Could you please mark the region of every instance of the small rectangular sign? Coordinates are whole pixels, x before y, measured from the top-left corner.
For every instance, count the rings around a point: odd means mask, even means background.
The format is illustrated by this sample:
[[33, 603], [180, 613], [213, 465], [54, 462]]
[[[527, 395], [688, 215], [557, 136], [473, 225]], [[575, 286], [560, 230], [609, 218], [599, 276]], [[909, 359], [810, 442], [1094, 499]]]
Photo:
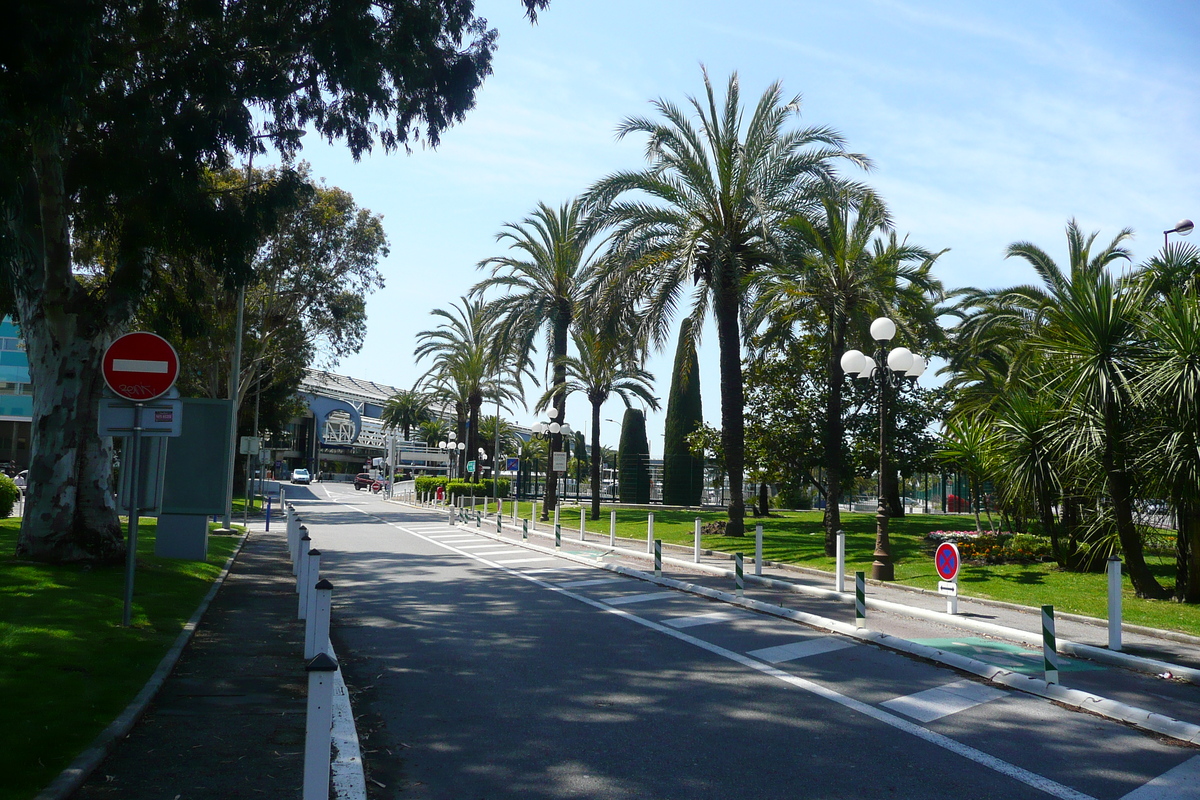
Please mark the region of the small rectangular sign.
[[467, 473], [474, 473], [476, 470], [476, 462], [473, 460], [467, 462], [466, 469]]
[[507, 471], [514, 472], [519, 470], [519, 458], [511, 457], [507, 457], [505, 463], [505, 470]]
[[567, 453], [562, 451], [553, 453], [553, 462], [552, 469], [556, 472], [565, 472], [567, 468]]
[[957, 585], [956, 581], [949, 582], [945, 581], [939, 581], [938, 586], [938, 591], [940, 594], [957, 597], [958, 596]]
[[[140, 420], [141, 436], [163, 436], [174, 437], [179, 436], [182, 430], [182, 402], [178, 399], [159, 398], [142, 404]], [[99, 403], [98, 416], [98, 432], [99, 436], [121, 437], [133, 435], [135, 406], [132, 401], [112, 398], [102, 398]]]

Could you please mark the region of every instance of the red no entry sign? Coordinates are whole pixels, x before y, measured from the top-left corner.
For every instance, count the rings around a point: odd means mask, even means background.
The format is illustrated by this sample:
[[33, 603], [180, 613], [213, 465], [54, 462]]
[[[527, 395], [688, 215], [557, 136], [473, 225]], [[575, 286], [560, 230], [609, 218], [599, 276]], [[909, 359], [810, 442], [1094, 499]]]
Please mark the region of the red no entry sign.
[[956, 544], [945, 542], [939, 545], [935, 553], [935, 567], [940, 577], [945, 581], [954, 581], [960, 566], [960, 556]]
[[174, 348], [163, 337], [147, 332], [133, 332], [121, 336], [109, 346], [102, 360], [102, 369], [105, 380], [110, 389], [120, 397], [137, 402], [148, 401], [160, 396], [169, 390], [178, 376], [179, 360]]

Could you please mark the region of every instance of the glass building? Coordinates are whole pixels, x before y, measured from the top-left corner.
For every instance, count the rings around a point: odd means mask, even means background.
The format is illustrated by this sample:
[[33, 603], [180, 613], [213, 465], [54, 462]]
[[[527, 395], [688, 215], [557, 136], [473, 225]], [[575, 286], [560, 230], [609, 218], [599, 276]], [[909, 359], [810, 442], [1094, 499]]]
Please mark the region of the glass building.
[[28, 467], [30, 456], [30, 438], [33, 400], [28, 361], [23, 340], [16, 325], [11, 317], [5, 316], [0, 322], [0, 470], [11, 475]]

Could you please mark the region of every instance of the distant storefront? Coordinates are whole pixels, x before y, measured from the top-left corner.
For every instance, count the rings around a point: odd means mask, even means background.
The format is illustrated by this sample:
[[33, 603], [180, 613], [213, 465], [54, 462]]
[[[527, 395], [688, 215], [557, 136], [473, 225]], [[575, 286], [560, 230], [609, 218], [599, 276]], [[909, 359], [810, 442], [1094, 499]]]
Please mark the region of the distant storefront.
[[5, 316], [0, 322], [0, 471], [13, 474], [28, 467], [30, 458], [30, 439], [33, 401], [27, 354], [17, 326], [10, 317]]

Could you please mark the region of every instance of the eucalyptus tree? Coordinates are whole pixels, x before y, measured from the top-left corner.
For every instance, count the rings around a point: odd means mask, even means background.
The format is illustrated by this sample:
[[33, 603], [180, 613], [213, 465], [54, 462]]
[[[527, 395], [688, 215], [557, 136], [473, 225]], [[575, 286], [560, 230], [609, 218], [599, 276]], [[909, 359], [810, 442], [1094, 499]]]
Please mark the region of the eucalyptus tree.
[[[591, 407], [591, 450], [593, 454], [601, 453], [600, 436], [601, 408], [614, 394], [630, 409], [635, 398], [656, 411], [660, 405], [653, 393], [654, 376], [640, 367], [642, 353], [625, 337], [611, 335], [608, 331], [577, 325], [572, 332], [578, 355], [562, 357], [556, 366], [561, 368], [565, 378], [562, 382], [551, 386], [538, 402], [539, 411], [577, 392], [584, 394]], [[591, 496], [591, 520], [599, 519], [602, 459], [594, 457], [590, 460]]]
[[837, 495], [845, 474], [845, 373], [840, 364], [851, 333], [860, 341], [870, 341], [866, 331], [873, 317], [892, 317], [913, 342], [929, 343], [940, 336], [933, 307], [943, 296], [942, 284], [932, 275], [931, 268], [940, 255], [897, 238], [884, 202], [873, 191], [827, 180], [814, 189], [812, 210], [785, 221], [782, 239], [783, 259], [756, 274], [750, 281], [755, 302], [748, 317], [748, 326], [761, 329], [760, 348], [771, 349], [811, 335], [822, 343], [820, 371], [828, 388], [824, 414], [823, 458], [828, 487], [824, 521], [826, 555], [833, 555], [841, 523]]
[[[6, 4], [6, 34], [0, 64], [0, 291], [5, 313], [18, 312], [28, 351], [34, 394], [29, 500], [19, 547], [26, 558], [49, 561], [108, 561], [120, 558], [125, 548], [110, 483], [110, 443], [97, 434], [96, 409], [103, 384], [99, 362], [106, 347], [130, 323], [165, 253], [188, 253], [202, 259], [236, 286], [247, 282], [258, 240], [279, 209], [294, 202], [297, 181], [283, 181], [242, 193], [214, 192], [209, 175], [264, 149], [266, 137], [289, 158], [299, 150], [303, 129], [346, 143], [355, 159], [378, 144], [388, 151], [420, 141], [436, 145], [445, 128], [464, 118], [490, 69], [497, 35], [475, 12], [472, 0], [432, 0], [426, 3], [296, 3], [285, 0], [238, 3], [46, 2]], [[525, 0], [530, 16], [547, 0]]]
[[[522, 360], [529, 360], [539, 334], [546, 336], [547, 370], [552, 372], [550, 386], [561, 386], [567, 378], [562, 360], [567, 356], [569, 333], [580, 308], [592, 297], [598, 271], [606, 256], [606, 242], [588, 216], [581, 200], [576, 199], [555, 209], [542, 202], [523, 222], [505, 224], [496, 239], [509, 244], [509, 254], [491, 257], [480, 262], [478, 268], [491, 270], [491, 275], [478, 283], [471, 292], [477, 297], [495, 288], [506, 292], [488, 303], [488, 313], [497, 319], [496, 334], [497, 347]], [[546, 519], [557, 504], [557, 483], [552, 453], [561, 449], [560, 434], [552, 434], [550, 441], [550, 458], [547, 470], [547, 492], [541, 518]], [[553, 401], [559, 423], [565, 420], [565, 395], [557, 393]]]
[[412, 427], [429, 420], [432, 416], [428, 398], [421, 393], [413, 391], [396, 393], [386, 401], [383, 408], [381, 418], [385, 427], [391, 429], [399, 428], [405, 440], [409, 440]]
[[688, 97], [688, 110], [662, 98], [651, 103], [662, 119], [629, 117], [618, 128], [618, 136], [645, 135], [648, 165], [644, 170], [617, 172], [600, 180], [586, 195], [601, 224], [615, 226], [614, 249], [619, 255], [609, 266], [624, 278], [611, 284], [629, 302], [640, 301], [650, 341], [661, 348], [670, 337], [672, 316], [686, 293], [691, 295], [692, 335], [697, 338], [711, 309], [717, 329], [721, 394], [721, 428], [731, 488], [727, 535], [744, 536], [744, 389], [742, 373], [742, 316], [749, 308], [743, 285], [747, 275], [774, 262], [778, 250], [777, 233], [780, 222], [794, 215], [813, 183], [833, 179], [837, 162], [868, 166], [865, 157], [846, 153], [841, 135], [827, 127], [788, 128], [789, 121], [799, 113], [800, 96], [785, 101], [779, 82], [768, 87], [747, 117], [744, 113], [737, 74], [730, 76], [721, 104], [705, 70], [703, 98]]
[[521, 378], [528, 366], [497, 346], [497, 319], [486, 310], [484, 302], [464, 297], [449, 310], [435, 309], [430, 314], [443, 320], [438, 326], [417, 334], [418, 345], [414, 352], [417, 364], [429, 357], [433, 363], [418, 380], [417, 385], [436, 398], [451, 404], [456, 408], [468, 454], [477, 453], [480, 411], [485, 400], [499, 402], [502, 407], [521, 402], [523, 391]]

